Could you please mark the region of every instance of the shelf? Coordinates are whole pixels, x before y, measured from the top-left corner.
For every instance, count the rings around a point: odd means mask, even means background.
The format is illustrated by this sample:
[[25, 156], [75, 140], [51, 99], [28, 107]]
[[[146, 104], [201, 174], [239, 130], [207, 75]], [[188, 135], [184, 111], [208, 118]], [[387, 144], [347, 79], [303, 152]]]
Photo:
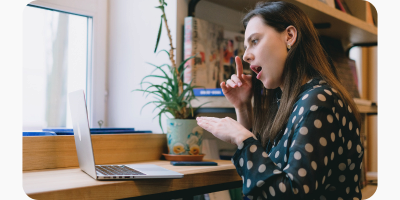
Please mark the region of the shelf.
[[377, 111], [377, 106], [371, 106], [359, 105], [357, 104], [358, 109], [360, 113], [370, 115], [377, 115], [378, 109]]
[[[193, 107], [197, 107], [206, 102], [210, 101], [211, 102], [206, 104], [201, 108], [219, 108], [217, 109], [224, 108], [234, 108], [232, 104], [223, 96], [220, 96], [216, 97], [196, 97], [197, 99], [192, 101], [192, 105]], [[372, 115], [377, 115], [378, 109], [377, 111], [377, 106], [373, 106], [357, 105], [359, 112], [363, 114]]]
[[[341, 40], [344, 45], [363, 43], [377, 43], [377, 27], [355, 17], [341, 11], [333, 8], [317, 0], [284, 0], [294, 4], [302, 9], [310, 18], [314, 24], [323, 23], [330, 23], [332, 27], [324, 29], [317, 29], [321, 36], [322, 35]], [[259, 0], [245, 0], [247, 1], [239, 0], [204, 0], [210, 2], [245, 13], [250, 9], [252, 9]]]
[[372, 196], [373, 196], [377, 189], [377, 185], [367, 185], [366, 187], [361, 190], [362, 195], [362, 199], [368, 199]]

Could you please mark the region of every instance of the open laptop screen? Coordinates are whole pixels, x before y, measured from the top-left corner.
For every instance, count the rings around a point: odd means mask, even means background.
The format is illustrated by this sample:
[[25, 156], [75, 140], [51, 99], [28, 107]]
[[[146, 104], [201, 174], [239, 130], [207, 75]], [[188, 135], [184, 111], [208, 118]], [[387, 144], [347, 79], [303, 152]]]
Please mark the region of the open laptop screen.
[[79, 90], [74, 92], [69, 93], [69, 98], [73, 127], [75, 142], [78, 158], [80, 168], [89, 175], [96, 179], [96, 175], [94, 157], [93, 153], [92, 144], [88, 119], [85, 95], [83, 90]]

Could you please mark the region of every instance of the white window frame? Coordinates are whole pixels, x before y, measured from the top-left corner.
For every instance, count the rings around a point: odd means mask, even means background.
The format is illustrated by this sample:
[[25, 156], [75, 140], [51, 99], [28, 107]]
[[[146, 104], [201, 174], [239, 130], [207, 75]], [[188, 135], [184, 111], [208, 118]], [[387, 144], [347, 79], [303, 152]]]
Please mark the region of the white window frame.
[[58, 0], [38, 0], [30, 3], [32, 5], [76, 14], [88, 16], [92, 17], [92, 42], [91, 53], [91, 57], [88, 57], [88, 77], [90, 81], [86, 83], [91, 85], [87, 88], [87, 98], [89, 121], [89, 126], [93, 128], [100, 126], [96, 123], [100, 120], [104, 121], [103, 127], [107, 125], [107, 114], [106, 110], [107, 106], [107, 90], [106, 86], [107, 70], [107, 25], [108, 27], [107, 18], [107, 10], [108, 0], [72, 0], [68, 1]]

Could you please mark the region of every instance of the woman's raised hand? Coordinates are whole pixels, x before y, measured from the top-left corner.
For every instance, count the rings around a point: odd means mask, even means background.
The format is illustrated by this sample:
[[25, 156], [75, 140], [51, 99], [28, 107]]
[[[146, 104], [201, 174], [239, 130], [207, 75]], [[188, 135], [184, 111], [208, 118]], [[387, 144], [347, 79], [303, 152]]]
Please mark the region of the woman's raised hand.
[[198, 125], [211, 133], [216, 137], [222, 140], [223, 141], [234, 144], [239, 145], [246, 139], [250, 137], [252, 137], [256, 138], [253, 133], [252, 133], [238, 122], [228, 117], [223, 118], [207, 117], [197, 117], [196, 119]]
[[237, 71], [237, 74], [233, 74], [230, 80], [229, 78], [226, 82], [222, 82], [220, 85], [225, 96], [233, 105], [236, 109], [239, 109], [246, 105], [251, 104], [252, 92], [252, 86], [251, 75], [247, 75], [243, 74], [243, 66], [240, 57], [236, 56], [235, 59]]

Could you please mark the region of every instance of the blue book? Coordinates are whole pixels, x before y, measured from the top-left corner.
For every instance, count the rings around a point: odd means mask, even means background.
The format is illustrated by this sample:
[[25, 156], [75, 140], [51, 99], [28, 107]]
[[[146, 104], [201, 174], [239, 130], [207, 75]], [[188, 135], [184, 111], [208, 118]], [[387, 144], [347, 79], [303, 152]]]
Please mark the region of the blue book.
[[224, 95], [221, 88], [210, 89], [196, 88], [194, 90], [193, 88], [194, 95], [197, 96], [224, 96]]
[[[128, 130], [133, 131], [136, 129], [134, 128], [90, 128], [91, 133], [93, 131], [111, 131], [116, 130], [114, 131]], [[53, 131], [57, 132], [62, 131], [73, 131], [73, 129], [61, 128], [45, 128], [41, 130], [46, 131]]]
[[[123, 134], [140, 133], [152, 133], [152, 131], [147, 130], [147, 131], [145, 130], [143, 131], [125, 131], [127, 132], [119, 131], [96, 131], [92, 132], [91, 130], [91, 134]], [[57, 135], [72, 135], [74, 134], [73, 131], [66, 131], [62, 132], [56, 132]]]
[[24, 131], [23, 134], [23, 136], [51, 136], [58, 135], [55, 132], [45, 131]]
[[[143, 130], [135, 131], [135, 129], [133, 128], [91, 128], [90, 130], [91, 134], [114, 134], [133, 133], [152, 133], [152, 131], [147, 130]], [[54, 132], [58, 135], [73, 135], [73, 129], [59, 128], [54, 128], [50, 129], [42, 129], [45, 131], [50, 131], [50, 130]]]

